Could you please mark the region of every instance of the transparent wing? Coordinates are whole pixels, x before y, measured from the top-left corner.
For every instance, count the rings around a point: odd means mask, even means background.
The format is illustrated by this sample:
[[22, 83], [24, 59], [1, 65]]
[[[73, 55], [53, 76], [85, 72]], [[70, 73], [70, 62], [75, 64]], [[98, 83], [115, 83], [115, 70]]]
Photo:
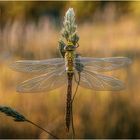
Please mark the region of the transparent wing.
[[23, 72], [34, 73], [45, 73], [56, 69], [57, 68], [58, 68], [64, 65], [64, 59], [62, 58], [52, 58], [54, 59], [42, 60], [26, 60], [16, 61], [16, 62], [11, 64], [10, 67], [12, 69], [19, 72]]
[[20, 92], [34, 92], [49, 91], [57, 88], [63, 85], [64, 83], [65, 85], [66, 79], [66, 74], [64, 69], [63, 68], [63, 67], [60, 68], [51, 72], [49, 72], [46, 74], [44, 74], [40, 76], [27, 80], [22, 83], [17, 87], [17, 91]]
[[[84, 71], [80, 73], [80, 86], [82, 86], [82, 87], [91, 89], [103, 91], [108, 90], [120, 90], [124, 89], [124, 84], [119, 80], [115, 78], [108, 76], [107, 76], [93, 72], [85, 70]], [[76, 72], [75, 73], [77, 76]]]
[[124, 67], [131, 63], [131, 60], [129, 58], [125, 57], [115, 57], [101, 58], [97, 58], [83, 57], [79, 57], [75, 59], [75, 66], [78, 71], [82, 71], [84, 68], [84, 70], [99, 71], [99, 72], [102, 71], [102, 72], [107, 71], [119, 69], [119, 68]]

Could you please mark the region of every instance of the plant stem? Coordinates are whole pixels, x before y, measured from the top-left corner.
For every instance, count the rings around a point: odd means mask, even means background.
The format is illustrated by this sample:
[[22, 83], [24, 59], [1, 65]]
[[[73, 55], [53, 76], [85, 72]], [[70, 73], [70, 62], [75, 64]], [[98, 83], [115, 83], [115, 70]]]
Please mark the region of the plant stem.
[[58, 137], [54, 135], [50, 132], [41, 127], [33, 122], [29, 120], [25, 120], [35, 126], [44, 131], [56, 139], [60, 139]]

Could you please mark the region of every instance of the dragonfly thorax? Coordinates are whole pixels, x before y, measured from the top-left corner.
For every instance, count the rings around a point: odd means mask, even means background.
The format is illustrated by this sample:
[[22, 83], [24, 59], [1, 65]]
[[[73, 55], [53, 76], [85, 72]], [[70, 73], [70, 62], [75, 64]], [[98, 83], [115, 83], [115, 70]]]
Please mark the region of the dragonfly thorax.
[[72, 45], [68, 45], [64, 47], [64, 50], [67, 51], [73, 51], [77, 48], [76, 47]]
[[66, 51], [65, 56], [65, 63], [66, 71], [69, 73], [73, 73], [74, 71], [74, 64], [75, 52], [71, 50], [72, 51]]
[[68, 43], [64, 48], [65, 51], [75, 51], [76, 47], [72, 42], [68, 42]]

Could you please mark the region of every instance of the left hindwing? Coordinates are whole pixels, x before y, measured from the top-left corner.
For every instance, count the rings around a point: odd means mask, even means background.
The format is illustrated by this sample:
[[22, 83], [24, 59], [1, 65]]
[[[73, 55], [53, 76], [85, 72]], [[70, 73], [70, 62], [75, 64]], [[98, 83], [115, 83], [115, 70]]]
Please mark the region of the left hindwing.
[[17, 91], [20, 92], [34, 92], [49, 91], [57, 88], [63, 85], [64, 83], [65, 85], [66, 80], [67, 76], [66, 78], [66, 73], [64, 69], [62, 68], [64, 67], [61, 67], [51, 72], [49, 72], [40, 76], [38, 76], [34, 78], [27, 80], [23, 82], [19, 85], [18, 84]]

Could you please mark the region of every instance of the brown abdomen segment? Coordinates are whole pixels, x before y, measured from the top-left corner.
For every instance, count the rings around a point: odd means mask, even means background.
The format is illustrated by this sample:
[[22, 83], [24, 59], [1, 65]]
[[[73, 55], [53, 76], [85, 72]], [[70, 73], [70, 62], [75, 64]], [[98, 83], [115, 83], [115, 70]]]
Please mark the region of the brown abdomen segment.
[[71, 120], [71, 112], [72, 102], [71, 104], [72, 98], [72, 83], [73, 73], [69, 73], [67, 74], [68, 78], [68, 82], [67, 93], [67, 97], [66, 110], [66, 126], [68, 131], [69, 131]]

